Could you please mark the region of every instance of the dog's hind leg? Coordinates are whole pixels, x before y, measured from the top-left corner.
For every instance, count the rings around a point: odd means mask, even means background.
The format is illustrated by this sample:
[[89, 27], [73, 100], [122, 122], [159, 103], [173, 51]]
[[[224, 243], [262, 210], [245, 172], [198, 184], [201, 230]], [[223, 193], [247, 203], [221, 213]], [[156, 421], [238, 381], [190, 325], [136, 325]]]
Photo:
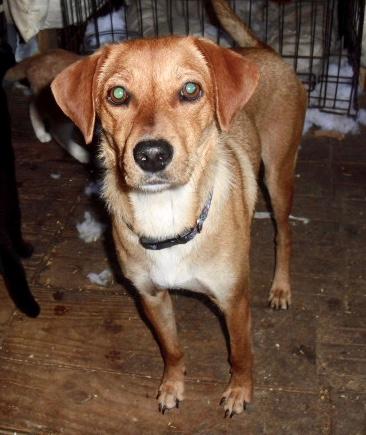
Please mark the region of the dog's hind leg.
[[160, 411], [164, 413], [166, 409], [171, 409], [179, 406], [179, 402], [184, 399], [184, 382], [185, 368], [183, 360], [183, 353], [179, 345], [174, 313], [171, 298], [167, 290], [163, 290], [155, 293], [154, 295], [145, 293], [141, 295], [142, 304], [146, 315], [154, 328], [162, 354], [164, 361], [164, 372], [162, 381], [159, 390], [158, 398]]
[[272, 308], [279, 309], [287, 309], [291, 303], [290, 267], [291, 249], [291, 230], [289, 222], [289, 217], [292, 207], [294, 184], [294, 170], [297, 153], [293, 152], [291, 157], [287, 157], [281, 165], [270, 164], [265, 166], [265, 181], [270, 197], [276, 224], [276, 263], [274, 276], [272, 286], [269, 295], [269, 303]]

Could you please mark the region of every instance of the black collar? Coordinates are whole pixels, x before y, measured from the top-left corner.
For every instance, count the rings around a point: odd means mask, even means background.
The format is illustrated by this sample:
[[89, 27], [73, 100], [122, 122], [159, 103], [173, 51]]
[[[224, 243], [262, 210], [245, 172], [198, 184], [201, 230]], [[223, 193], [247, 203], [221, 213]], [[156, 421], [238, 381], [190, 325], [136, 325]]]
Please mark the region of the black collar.
[[207, 218], [211, 203], [212, 197], [212, 193], [210, 193], [209, 197], [201, 213], [196, 222], [196, 225], [173, 238], [163, 240], [151, 239], [143, 236], [139, 237], [139, 242], [145, 249], [150, 250], [159, 250], [164, 249], [180, 244], [184, 244], [192, 240], [195, 236], [201, 232], [204, 222]]

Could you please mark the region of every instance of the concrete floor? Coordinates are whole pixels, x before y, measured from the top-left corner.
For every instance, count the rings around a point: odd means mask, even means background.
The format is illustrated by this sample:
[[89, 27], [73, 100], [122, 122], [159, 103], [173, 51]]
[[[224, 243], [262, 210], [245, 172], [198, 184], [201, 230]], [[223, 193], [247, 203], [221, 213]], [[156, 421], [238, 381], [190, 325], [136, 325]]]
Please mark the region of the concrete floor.
[[[159, 415], [155, 398], [162, 370], [162, 363], [157, 344], [139, 314], [133, 295], [115, 281], [105, 288], [91, 283], [86, 274], [104, 270], [114, 258], [107, 238], [88, 244], [78, 238], [76, 223], [82, 221], [86, 209], [107, 222], [107, 218], [97, 199], [85, 196], [84, 189], [91, 178], [90, 173], [62, 151], [55, 143], [41, 144], [35, 138], [29, 123], [25, 98], [14, 93], [10, 102], [13, 118], [13, 140], [17, 158], [17, 171], [25, 237], [35, 245], [34, 257], [24, 262], [31, 287], [43, 310], [38, 319], [30, 319], [15, 310], [0, 278], [0, 434], [158, 434], [173, 433], [196, 434], [324, 434], [353, 435], [365, 433], [366, 366], [366, 270], [365, 266], [366, 248], [366, 156], [365, 135], [349, 136], [342, 141], [310, 135], [304, 138], [299, 158], [296, 192], [293, 215], [310, 219], [308, 225], [294, 220], [293, 305], [289, 311], [272, 312], [266, 304], [273, 266], [273, 229], [269, 220], [255, 220], [253, 230], [252, 278], [255, 367], [255, 401], [244, 415], [225, 420], [219, 401], [229, 376], [226, 345], [217, 314], [210, 304], [186, 294], [174, 294], [179, 331], [187, 359], [186, 399], [178, 410]], [[262, 200], [257, 209], [265, 210]], [[57, 180], [50, 174], [60, 174]]]

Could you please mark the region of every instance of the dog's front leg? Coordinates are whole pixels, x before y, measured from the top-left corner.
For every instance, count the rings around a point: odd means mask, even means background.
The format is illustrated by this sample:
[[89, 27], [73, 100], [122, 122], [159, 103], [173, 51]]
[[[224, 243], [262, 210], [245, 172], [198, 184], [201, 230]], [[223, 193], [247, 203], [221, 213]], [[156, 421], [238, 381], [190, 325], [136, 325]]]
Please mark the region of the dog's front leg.
[[141, 298], [145, 313], [155, 330], [164, 361], [164, 372], [162, 381], [159, 390], [158, 398], [160, 411], [164, 413], [166, 409], [177, 407], [184, 397], [184, 380], [185, 368], [183, 360], [183, 353], [179, 345], [174, 313], [171, 298], [167, 290], [158, 291], [154, 294], [142, 294]]
[[253, 387], [252, 371], [253, 357], [251, 347], [251, 319], [250, 308], [248, 298], [243, 290], [239, 290], [222, 307], [223, 309], [230, 338], [230, 349], [231, 377], [229, 385], [223, 395], [221, 402], [224, 406], [225, 412], [225, 416], [231, 416], [242, 413], [245, 408], [245, 404], [251, 401], [252, 397]]

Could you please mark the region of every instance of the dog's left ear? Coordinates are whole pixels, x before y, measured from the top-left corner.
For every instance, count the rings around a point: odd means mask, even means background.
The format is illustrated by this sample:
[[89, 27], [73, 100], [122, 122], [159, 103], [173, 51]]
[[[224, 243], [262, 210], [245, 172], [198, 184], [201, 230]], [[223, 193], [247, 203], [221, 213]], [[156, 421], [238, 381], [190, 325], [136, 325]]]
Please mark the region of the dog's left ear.
[[259, 67], [254, 63], [242, 56], [229, 49], [221, 47], [209, 41], [202, 39], [195, 39], [196, 45], [204, 56], [210, 68], [215, 88], [215, 95], [216, 113], [220, 128], [224, 131], [228, 130], [233, 118], [244, 106], [251, 97], [255, 90], [259, 80]]
[[87, 144], [92, 141], [95, 121], [95, 109], [94, 94], [95, 78], [99, 61], [101, 56], [99, 52], [72, 64], [55, 77], [51, 85], [51, 88], [56, 101], [63, 111], [78, 127], [82, 133]]

